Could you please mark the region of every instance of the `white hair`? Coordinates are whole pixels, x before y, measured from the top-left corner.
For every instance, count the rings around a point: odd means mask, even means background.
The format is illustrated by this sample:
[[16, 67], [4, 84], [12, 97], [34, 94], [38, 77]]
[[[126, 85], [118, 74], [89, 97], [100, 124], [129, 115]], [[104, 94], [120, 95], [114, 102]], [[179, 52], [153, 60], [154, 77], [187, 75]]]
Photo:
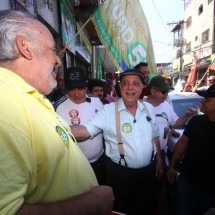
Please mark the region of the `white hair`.
[[4, 11], [0, 11], [0, 63], [5, 63], [3, 62], [11, 61], [17, 59], [19, 55], [19, 51], [17, 49], [15, 45], [17, 35], [21, 35], [25, 37], [27, 39], [31, 40], [34, 33], [32, 30], [32, 22], [34, 18], [28, 14], [24, 13], [20, 11], [10, 10], [2, 10]]

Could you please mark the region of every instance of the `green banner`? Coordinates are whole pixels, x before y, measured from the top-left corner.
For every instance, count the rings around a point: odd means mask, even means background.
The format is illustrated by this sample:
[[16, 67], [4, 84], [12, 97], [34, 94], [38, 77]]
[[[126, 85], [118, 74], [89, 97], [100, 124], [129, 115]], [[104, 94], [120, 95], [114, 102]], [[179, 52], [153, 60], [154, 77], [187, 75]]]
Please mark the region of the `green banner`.
[[141, 62], [148, 62], [150, 72], [157, 73], [154, 56], [152, 43], [147, 21], [141, 6], [138, 0], [105, 0], [100, 6], [93, 14], [93, 21], [101, 41], [105, 45], [111, 56], [116, 66], [121, 72], [129, 68], [132, 68], [136, 65]]
[[76, 21], [74, 16], [71, 12], [68, 5], [66, 0], [60, 0], [60, 8], [62, 25], [61, 26], [62, 39], [63, 45], [66, 45], [69, 50], [74, 53], [75, 53], [75, 45], [76, 37], [75, 39], [76, 29]]
[[98, 46], [97, 51], [97, 57], [96, 72], [96, 78], [98, 79], [102, 79], [102, 66], [101, 59], [100, 50]]

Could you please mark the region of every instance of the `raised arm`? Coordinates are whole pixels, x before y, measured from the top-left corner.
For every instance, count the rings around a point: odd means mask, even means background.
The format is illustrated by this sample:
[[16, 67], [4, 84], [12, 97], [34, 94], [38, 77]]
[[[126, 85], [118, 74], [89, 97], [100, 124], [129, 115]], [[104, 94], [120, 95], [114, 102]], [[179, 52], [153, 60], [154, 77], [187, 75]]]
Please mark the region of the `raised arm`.
[[112, 209], [114, 198], [112, 190], [112, 188], [107, 186], [96, 186], [91, 189], [88, 193], [74, 197], [71, 198], [65, 201], [53, 203], [41, 204], [23, 205], [18, 212], [17, 215], [45, 215], [49, 214], [56, 215], [68, 215], [66, 214], [75, 215], [109, 215]]
[[184, 115], [177, 119], [176, 124], [172, 126], [174, 128], [178, 128], [183, 127], [186, 122], [189, 118], [189, 117], [193, 116], [196, 112], [196, 109], [190, 107], [185, 113]]

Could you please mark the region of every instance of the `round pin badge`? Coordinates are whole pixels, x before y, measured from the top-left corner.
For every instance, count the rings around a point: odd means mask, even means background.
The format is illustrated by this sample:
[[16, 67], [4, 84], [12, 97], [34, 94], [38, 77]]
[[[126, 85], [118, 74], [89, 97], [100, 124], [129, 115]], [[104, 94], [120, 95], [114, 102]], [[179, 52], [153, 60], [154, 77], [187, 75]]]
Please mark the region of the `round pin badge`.
[[162, 112], [161, 116], [166, 119], [168, 118], [167, 114], [164, 112]]
[[130, 123], [124, 123], [122, 126], [122, 131], [127, 134], [131, 132], [132, 131], [132, 127]]
[[60, 126], [56, 126], [56, 131], [61, 138], [65, 144], [68, 144], [69, 140], [69, 138], [67, 134]]
[[80, 118], [78, 117], [73, 118], [71, 120], [71, 124], [74, 125], [79, 125], [80, 123]]
[[79, 114], [78, 110], [72, 109], [74, 110], [70, 110], [69, 112], [69, 116], [73, 118], [73, 117], [77, 117]]

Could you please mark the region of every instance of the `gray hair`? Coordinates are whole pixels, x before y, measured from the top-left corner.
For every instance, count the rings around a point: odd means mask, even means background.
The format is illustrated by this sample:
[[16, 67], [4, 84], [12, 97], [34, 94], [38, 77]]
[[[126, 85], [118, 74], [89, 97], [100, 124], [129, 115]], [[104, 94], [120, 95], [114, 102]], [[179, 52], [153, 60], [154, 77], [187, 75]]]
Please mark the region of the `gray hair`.
[[33, 35], [32, 28], [32, 22], [34, 18], [28, 14], [24, 13], [20, 11], [10, 10], [2, 10], [4, 11], [0, 11], [0, 63], [5, 63], [3, 62], [11, 61], [17, 59], [19, 55], [19, 51], [16, 48], [15, 44], [17, 35], [21, 35], [30, 40]]

